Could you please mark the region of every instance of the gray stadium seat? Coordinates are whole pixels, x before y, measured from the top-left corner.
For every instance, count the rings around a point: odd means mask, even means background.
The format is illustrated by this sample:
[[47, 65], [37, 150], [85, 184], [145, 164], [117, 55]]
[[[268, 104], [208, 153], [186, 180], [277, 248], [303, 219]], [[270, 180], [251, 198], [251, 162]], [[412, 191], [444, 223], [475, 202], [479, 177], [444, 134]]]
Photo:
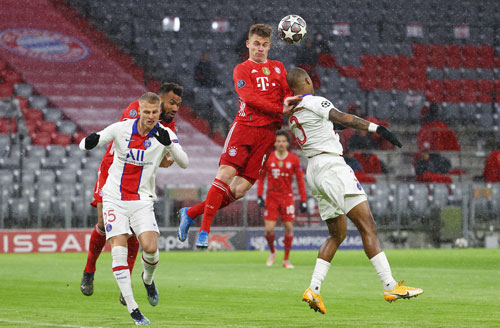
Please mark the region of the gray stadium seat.
[[75, 184], [77, 179], [77, 171], [69, 169], [62, 169], [60, 170], [56, 170], [56, 179], [58, 183], [63, 184]]
[[17, 83], [14, 85], [14, 89], [17, 96], [22, 96], [20, 97], [28, 98], [32, 95], [33, 91], [33, 87], [29, 84], [23, 83]]
[[41, 109], [46, 108], [46, 107], [48, 103], [48, 99], [42, 96], [36, 96], [32, 95], [32, 96], [28, 98], [29, 103], [31, 107], [37, 109]]
[[[51, 187], [47, 188], [48, 189], [52, 189], [56, 179], [56, 176], [53, 170], [41, 170], [37, 172], [37, 182], [39, 186], [42, 185], [42, 186], [47, 185]], [[45, 186], [44, 189], [46, 189]]]
[[62, 121], [57, 122], [58, 132], [66, 134], [71, 135], [76, 132], [77, 125], [72, 121], [64, 120]]
[[32, 145], [30, 145], [26, 147], [26, 153], [27, 157], [40, 159], [45, 157], [46, 155], [46, 150], [44, 146]]
[[81, 162], [82, 162], [81, 158], [63, 158], [61, 162], [65, 170], [70, 170], [75, 172], [82, 168], [81, 167]]
[[47, 157], [52, 158], [62, 159], [62, 158], [66, 157], [66, 150], [64, 146], [58, 145], [50, 145], [46, 147], [47, 155]]
[[60, 109], [54, 108], [47, 108], [43, 110], [44, 118], [47, 121], [59, 122], [62, 118], [62, 112]]
[[448, 205], [449, 197], [449, 192], [447, 186], [444, 184], [431, 184], [432, 192], [432, 201], [433, 205], [440, 208], [445, 206]]

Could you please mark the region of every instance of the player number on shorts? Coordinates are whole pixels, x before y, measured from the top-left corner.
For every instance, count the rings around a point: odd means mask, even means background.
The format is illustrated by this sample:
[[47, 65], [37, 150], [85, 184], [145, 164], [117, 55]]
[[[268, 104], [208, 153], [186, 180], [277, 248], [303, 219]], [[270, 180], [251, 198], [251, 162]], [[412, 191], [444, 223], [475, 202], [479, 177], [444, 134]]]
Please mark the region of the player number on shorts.
[[104, 218], [103, 216], [104, 221], [106, 224], [109, 223], [114, 222], [116, 219], [116, 217], [114, 213], [114, 209], [109, 209], [108, 211], [103, 213]]
[[[292, 126], [292, 131], [294, 127], [298, 128], [301, 132], [303, 136], [303, 139], [300, 139], [300, 138], [296, 136], [296, 138], [297, 142], [301, 145], [303, 145], [306, 143], [307, 139], [305, 132], [303, 128], [299, 122], [297, 118], [298, 117], [292, 116], [289, 121], [295, 124], [295, 126]], [[295, 132], [294, 134], [296, 135]]]

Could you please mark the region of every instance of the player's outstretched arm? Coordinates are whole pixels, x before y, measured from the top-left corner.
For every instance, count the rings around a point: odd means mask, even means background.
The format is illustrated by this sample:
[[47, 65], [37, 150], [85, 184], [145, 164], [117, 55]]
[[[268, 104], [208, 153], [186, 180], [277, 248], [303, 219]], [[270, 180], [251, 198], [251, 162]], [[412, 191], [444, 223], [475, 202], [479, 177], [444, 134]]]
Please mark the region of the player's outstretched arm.
[[82, 139], [79, 145], [79, 148], [84, 151], [89, 151], [97, 146], [101, 146], [107, 144], [114, 139], [117, 134], [122, 128], [124, 122], [119, 122], [111, 125], [107, 127], [103, 130], [96, 133], [95, 132], [86, 137], [87, 138]]
[[379, 133], [382, 137], [401, 149], [402, 145], [394, 133], [393, 133], [387, 128], [368, 121], [354, 115], [342, 112], [335, 108], [332, 108], [329, 112], [329, 118], [334, 124], [338, 123], [346, 127], [361, 130], [366, 130], [370, 132], [375, 132]]
[[296, 95], [298, 96], [294, 96], [288, 97], [284, 99], [283, 108], [283, 114], [286, 115], [290, 114], [295, 108], [295, 107], [301, 100], [302, 99], [300, 95]]
[[178, 143], [176, 135], [169, 129], [165, 129], [157, 126], [157, 131], [154, 135], [156, 139], [165, 146], [167, 150], [172, 156], [174, 161], [182, 168], [187, 168], [189, 161], [187, 154], [183, 151], [182, 147]]
[[89, 151], [97, 146], [99, 142], [100, 136], [100, 135], [96, 133], [93, 133], [80, 141], [79, 147], [80, 149], [85, 151]]

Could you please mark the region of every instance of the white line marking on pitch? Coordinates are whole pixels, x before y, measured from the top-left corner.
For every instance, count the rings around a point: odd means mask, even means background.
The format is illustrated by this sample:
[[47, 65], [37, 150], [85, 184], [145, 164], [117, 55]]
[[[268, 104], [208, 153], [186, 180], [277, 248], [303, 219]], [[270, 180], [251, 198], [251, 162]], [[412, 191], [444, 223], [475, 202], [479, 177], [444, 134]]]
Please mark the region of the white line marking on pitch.
[[56, 327], [77, 328], [104, 328], [106, 327], [92, 326], [85, 326], [73, 325], [65, 324], [45, 323], [41, 322], [25, 321], [18, 321], [14, 320], [0, 319], [0, 322], [18, 324], [27, 324], [30, 326], [39, 326]]

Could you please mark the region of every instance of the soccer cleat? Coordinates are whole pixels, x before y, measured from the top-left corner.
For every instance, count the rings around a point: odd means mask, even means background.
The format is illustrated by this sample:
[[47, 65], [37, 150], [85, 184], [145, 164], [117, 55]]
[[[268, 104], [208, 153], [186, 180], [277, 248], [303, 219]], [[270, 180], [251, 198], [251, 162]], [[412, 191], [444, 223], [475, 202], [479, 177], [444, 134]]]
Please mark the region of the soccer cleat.
[[[143, 280], [143, 282], [147, 292], [147, 297], [149, 302], [152, 306], [156, 306], [158, 304], [159, 300], [159, 296], [158, 291], [155, 285], [154, 281], [152, 281], [151, 285], [146, 284]], [[142, 280], [143, 278], [143, 274], [142, 272], [141, 277]]]
[[148, 318], [145, 317], [138, 308], [135, 308], [130, 314], [136, 325], [149, 325], [151, 324]]
[[291, 261], [287, 260], [284, 260], [283, 263], [283, 267], [287, 269], [294, 269], [294, 265], [289, 262]]
[[190, 227], [194, 222], [193, 218], [189, 217], [187, 213], [188, 207], [184, 207], [179, 210], [178, 214], [180, 221], [179, 226], [177, 232], [178, 238], [181, 242], [186, 240], [188, 236], [188, 232]]
[[396, 287], [390, 291], [384, 290], [384, 297], [386, 301], [391, 302], [395, 301], [399, 299], [407, 299], [418, 296], [419, 295], [423, 293], [423, 290], [419, 288], [415, 288], [406, 286], [403, 286], [404, 281], [400, 281], [402, 282], [397, 283]]
[[276, 254], [276, 252], [272, 253], [271, 252], [267, 259], [266, 264], [269, 267], [273, 265], [275, 260]]
[[122, 294], [123, 293], [120, 293], [120, 297], [119, 300], [121, 304], [125, 306], [127, 305], [125, 300]]
[[204, 231], [206, 230], [201, 230], [198, 235], [196, 243], [196, 247], [199, 248], [203, 249], [208, 247], [208, 232]]
[[325, 314], [326, 310], [323, 303], [323, 299], [320, 295], [315, 293], [309, 288], [303, 293], [302, 299], [303, 301], [308, 303], [311, 309], [315, 310], [317, 312], [319, 311], [320, 313]]
[[87, 296], [91, 296], [93, 293], [94, 288], [93, 283], [94, 277], [94, 273], [90, 273], [84, 272], [81, 281], [80, 289], [83, 294]]

